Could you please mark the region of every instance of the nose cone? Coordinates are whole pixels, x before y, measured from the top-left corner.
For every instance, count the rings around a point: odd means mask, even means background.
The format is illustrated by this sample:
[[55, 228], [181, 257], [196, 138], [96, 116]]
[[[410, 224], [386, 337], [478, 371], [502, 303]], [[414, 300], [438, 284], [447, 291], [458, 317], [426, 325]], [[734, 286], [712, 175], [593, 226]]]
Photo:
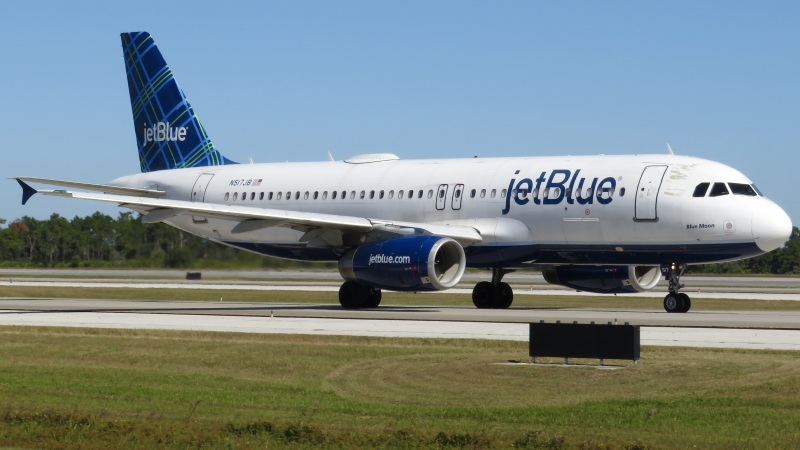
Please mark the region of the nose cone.
[[790, 237], [792, 230], [791, 218], [776, 204], [767, 200], [758, 208], [754, 211], [752, 219], [752, 233], [756, 244], [765, 253], [776, 249], [782, 246]]

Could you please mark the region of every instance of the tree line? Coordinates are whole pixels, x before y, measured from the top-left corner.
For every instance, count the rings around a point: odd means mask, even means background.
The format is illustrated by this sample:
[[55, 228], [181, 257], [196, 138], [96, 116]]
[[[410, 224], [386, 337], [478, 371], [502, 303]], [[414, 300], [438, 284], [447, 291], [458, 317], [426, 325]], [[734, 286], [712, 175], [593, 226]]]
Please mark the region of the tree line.
[[[51, 215], [49, 219], [41, 220], [26, 216], [10, 222], [0, 218], [0, 267], [96, 267], [147, 268], [246, 268], [306, 266], [310, 268], [313, 264], [290, 261], [266, 257], [243, 251], [209, 241], [164, 224], [145, 224], [138, 213], [122, 211], [116, 219], [99, 212], [89, 216], [67, 219], [57, 214]], [[795, 226], [785, 247], [758, 257], [729, 263], [691, 266], [690, 273], [743, 274], [800, 274], [800, 230]]]
[[138, 268], [245, 268], [311, 266], [307, 264], [265, 257], [219, 244], [182, 231], [165, 224], [145, 224], [138, 213], [122, 211], [116, 219], [97, 211], [90, 216], [67, 219], [57, 214], [51, 215], [49, 219], [41, 220], [26, 216], [10, 222], [0, 219], [0, 267], [44, 267], [67, 268], [94, 267]]

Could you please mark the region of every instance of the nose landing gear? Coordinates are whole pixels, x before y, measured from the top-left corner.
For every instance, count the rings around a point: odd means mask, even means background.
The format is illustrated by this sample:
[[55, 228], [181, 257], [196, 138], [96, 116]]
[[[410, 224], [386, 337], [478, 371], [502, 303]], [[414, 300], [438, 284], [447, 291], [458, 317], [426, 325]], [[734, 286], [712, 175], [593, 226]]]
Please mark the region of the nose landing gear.
[[680, 278], [683, 274], [687, 266], [683, 264], [672, 263], [667, 267], [665, 276], [669, 281], [669, 292], [664, 299], [664, 309], [670, 313], [683, 313], [688, 312], [691, 307], [691, 298], [686, 294], [678, 292], [685, 286], [679, 282]]

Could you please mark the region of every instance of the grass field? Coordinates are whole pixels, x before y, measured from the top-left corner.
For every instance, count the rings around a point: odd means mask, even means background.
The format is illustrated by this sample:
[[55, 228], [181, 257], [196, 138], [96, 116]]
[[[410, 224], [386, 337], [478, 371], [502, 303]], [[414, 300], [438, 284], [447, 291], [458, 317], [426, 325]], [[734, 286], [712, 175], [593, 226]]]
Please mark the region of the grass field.
[[339, 448], [645, 448], [800, 448], [800, 358], [797, 352], [662, 348], [644, 347], [639, 364], [624, 362], [618, 370], [548, 365], [499, 365], [509, 360], [527, 360], [527, 343], [490, 341], [269, 335], [187, 332], [1, 327], [0, 342], [0, 446], [25, 448], [272, 448], [285, 446]]

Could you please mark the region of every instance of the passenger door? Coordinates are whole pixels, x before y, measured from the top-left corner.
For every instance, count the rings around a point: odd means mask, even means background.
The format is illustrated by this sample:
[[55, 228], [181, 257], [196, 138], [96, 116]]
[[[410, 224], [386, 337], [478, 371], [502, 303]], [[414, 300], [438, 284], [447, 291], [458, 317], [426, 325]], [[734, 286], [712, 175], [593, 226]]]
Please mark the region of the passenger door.
[[635, 202], [635, 213], [634, 220], [639, 221], [658, 221], [657, 206], [657, 201], [664, 174], [668, 166], [664, 165], [646, 166], [640, 178], [636, 193]]

